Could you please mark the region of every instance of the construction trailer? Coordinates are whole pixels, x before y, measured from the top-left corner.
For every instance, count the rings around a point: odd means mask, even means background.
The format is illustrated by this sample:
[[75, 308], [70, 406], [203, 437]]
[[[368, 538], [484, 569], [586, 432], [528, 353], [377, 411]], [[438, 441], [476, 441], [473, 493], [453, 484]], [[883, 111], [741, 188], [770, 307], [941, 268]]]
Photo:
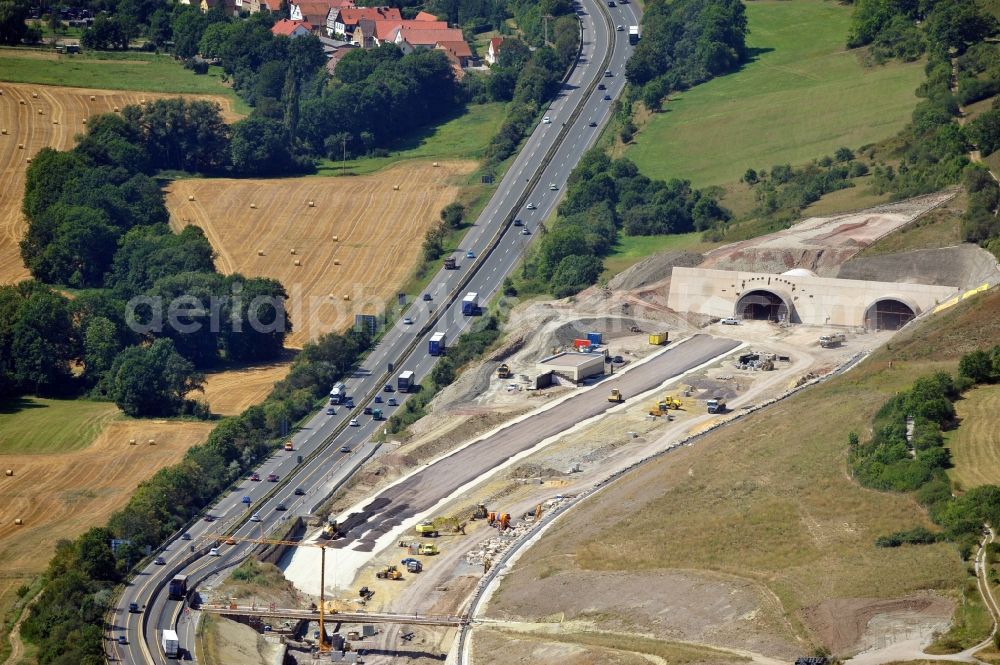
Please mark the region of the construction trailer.
[[838, 333], [834, 334], [826, 335], [820, 337], [819, 341], [822, 348], [831, 348], [839, 346], [846, 341], [846, 336], [842, 333]]
[[568, 352], [564, 352], [542, 359], [535, 365], [539, 373], [553, 372], [576, 383], [588, 378], [604, 374], [605, 370], [605, 358], [603, 354]]

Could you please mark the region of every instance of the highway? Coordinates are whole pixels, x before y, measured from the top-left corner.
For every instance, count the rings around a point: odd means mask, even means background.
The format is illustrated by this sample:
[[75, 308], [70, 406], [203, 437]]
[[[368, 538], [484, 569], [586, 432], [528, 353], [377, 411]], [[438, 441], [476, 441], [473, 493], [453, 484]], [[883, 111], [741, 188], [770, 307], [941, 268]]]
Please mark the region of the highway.
[[[418, 383], [430, 372], [437, 358], [427, 355], [427, 340], [434, 331], [443, 331], [452, 342], [479, 318], [462, 316], [460, 298], [448, 299], [465, 279], [469, 282], [461, 291], [478, 292], [481, 305], [488, 302], [523, 255], [524, 248], [537, 237], [538, 226], [554, 212], [572, 168], [593, 144], [611, 115], [613, 102], [625, 86], [624, 65], [631, 52], [626, 31], [618, 32], [614, 26], [639, 24], [631, 4], [608, 8], [592, 0], [581, 0], [579, 14], [584, 32], [580, 61], [545, 114], [552, 122], [539, 124], [528, 138], [491, 199], [465, 237], [458, 255], [459, 270], [438, 272], [427, 291], [433, 300], [417, 299], [403, 315], [413, 318], [413, 325], [395, 324], [346, 383], [358, 407], [352, 410], [339, 406], [331, 416], [323, 409], [292, 437], [293, 452], [278, 451], [256, 469], [262, 479], [276, 473], [278, 482], [243, 480], [205, 513], [214, 521], [199, 520], [184, 531], [192, 540], [183, 540], [179, 532], [161, 550], [163, 565], [148, 564], [125, 589], [109, 620], [110, 660], [149, 664], [167, 662], [159, 643], [162, 630], [175, 627], [186, 650], [194, 643], [183, 602], [166, 599], [165, 583], [176, 573], [188, 574], [192, 585], [244, 559], [253, 544], [221, 545], [218, 556], [207, 555], [216, 535], [238, 525], [237, 536], [266, 536], [289, 516], [310, 514], [324, 493], [318, 490], [350, 474], [373, 449], [371, 439], [381, 425], [361, 413], [366, 399], [381, 389], [390, 361], [396, 366], [390, 376], [412, 369]], [[356, 527], [367, 532], [380, 528], [373, 514]], [[515, 216], [523, 221], [523, 228], [510, 224]], [[396, 408], [380, 405], [387, 417]], [[139, 604], [139, 612], [127, 611], [132, 602]], [[261, 521], [244, 521], [257, 512]], [[392, 393], [402, 405], [405, 395]], [[301, 497], [292, 493], [297, 487], [305, 492]], [[240, 499], [250, 497], [249, 509]], [[352, 417], [359, 426], [346, 426]], [[289, 510], [276, 511], [279, 502]], [[470, 250], [476, 259], [464, 258]], [[608, 89], [596, 89], [599, 82]]]

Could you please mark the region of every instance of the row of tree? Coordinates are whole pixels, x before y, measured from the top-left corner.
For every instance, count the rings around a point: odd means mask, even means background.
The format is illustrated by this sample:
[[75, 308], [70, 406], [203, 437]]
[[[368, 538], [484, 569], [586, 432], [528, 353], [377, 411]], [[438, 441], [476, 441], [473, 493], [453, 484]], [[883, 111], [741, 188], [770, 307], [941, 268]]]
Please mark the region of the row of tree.
[[[308, 415], [333, 382], [344, 376], [370, 344], [370, 339], [361, 333], [329, 334], [306, 346], [293, 362], [291, 371], [263, 404], [251, 407], [241, 415], [220, 421], [205, 443], [190, 449], [179, 464], [163, 469], [141, 484], [126, 506], [112, 516], [106, 526], [92, 528], [74, 541], [60, 541], [45, 574], [45, 585], [22, 626], [22, 636], [38, 646], [38, 660], [41, 665], [73, 664], [98, 665], [104, 662], [103, 616], [111, 604], [114, 586], [124, 580], [132, 567], [145, 558], [146, 547], [154, 547], [205, 509], [218, 494], [279, 446], [286, 426]], [[152, 355], [163, 352], [159, 340], [146, 351]], [[112, 550], [112, 540], [119, 540], [119, 546]]]
[[[978, 350], [961, 357], [957, 379], [942, 372], [917, 379], [909, 389], [898, 393], [879, 409], [874, 420], [871, 439], [863, 443], [855, 432], [849, 436], [849, 465], [853, 476], [864, 486], [885, 491], [915, 492], [918, 500], [927, 507], [930, 517], [943, 530], [931, 537], [924, 531], [913, 530], [896, 533], [879, 539], [879, 546], [898, 546], [905, 543], [920, 544], [943, 538], [957, 542], [964, 558], [968, 557], [979, 538], [984, 524], [1000, 525], [1000, 487], [987, 485], [959, 493], [952, 488], [945, 470], [951, 466], [949, 451], [944, 445], [943, 431], [956, 426], [954, 403], [964, 392], [977, 385], [1000, 382], [1000, 345], [988, 350]], [[913, 419], [912, 435], [908, 438], [907, 419]]]
[[747, 24], [744, 5], [740, 0], [653, 0], [645, 4], [642, 20], [642, 37], [626, 66], [626, 76], [632, 87], [631, 95], [633, 99], [641, 99], [650, 110], [658, 110], [664, 98], [672, 91], [686, 89], [724, 73], [731, 72], [746, 60], [748, 53], [745, 43]]
[[599, 147], [585, 154], [570, 176], [565, 200], [560, 204], [557, 219], [525, 266], [525, 276], [541, 289], [563, 298], [596, 282], [603, 269], [601, 258], [613, 249], [620, 229], [632, 236], [680, 233], [707, 229], [730, 220], [730, 213], [720, 205], [713, 194], [692, 188], [689, 181], [673, 179], [668, 182], [648, 179], [629, 159], [612, 159]]

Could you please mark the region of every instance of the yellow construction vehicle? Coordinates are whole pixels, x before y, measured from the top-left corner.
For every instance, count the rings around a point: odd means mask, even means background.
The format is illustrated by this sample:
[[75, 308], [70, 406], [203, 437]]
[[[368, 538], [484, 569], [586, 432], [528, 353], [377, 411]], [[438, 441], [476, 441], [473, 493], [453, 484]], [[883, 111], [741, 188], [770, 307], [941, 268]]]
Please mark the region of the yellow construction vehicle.
[[612, 388], [608, 400], [610, 402], [620, 403], [624, 401], [624, 397], [618, 388]]
[[470, 518], [471, 520], [484, 519], [488, 518], [488, 511], [485, 503], [479, 503], [475, 511]]
[[497, 372], [497, 377], [500, 379], [507, 379], [511, 377], [511, 372], [509, 367], [505, 362], [499, 365]]
[[671, 409], [678, 410], [683, 408], [683, 404], [681, 400], [671, 395], [667, 395], [661, 403], [665, 405], [667, 409]]
[[418, 549], [417, 555], [434, 555], [439, 554], [440, 551], [436, 545], [429, 543], [421, 543]]
[[422, 522], [415, 527], [415, 530], [418, 535], [432, 537], [436, 537], [440, 534], [433, 521], [427, 520]]
[[404, 577], [395, 565], [390, 565], [376, 572], [376, 578], [381, 579], [400, 580]]

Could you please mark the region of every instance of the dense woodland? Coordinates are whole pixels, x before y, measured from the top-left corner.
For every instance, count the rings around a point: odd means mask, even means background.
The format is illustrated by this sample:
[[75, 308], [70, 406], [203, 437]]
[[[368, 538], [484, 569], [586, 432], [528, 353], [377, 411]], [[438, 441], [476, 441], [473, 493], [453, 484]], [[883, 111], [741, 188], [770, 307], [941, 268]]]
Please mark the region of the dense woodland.
[[[41, 150], [28, 168], [23, 208], [29, 226], [21, 245], [21, 255], [36, 281], [0, 288], [0, 391], [7, 396], [23, 393], [69, 395], [85, 392], [112, 399], [129, 415], [162, 415], [205, 410], [186, 400], [185, 395], [200, 386], [200, 371], [224, 359], [232, 361], [268, 360], [278, 356], [291, 325], [284, 310], [285, 290], [276, 280], [217, 274], [211, 247], [201, 230], [191, 226], [176, 234], [170, 230], [163, 195], [153, 171], [162, 167], [212, 172], [225, 168], [230, 133], [214, 104], [172, 98], [92, 118], [78, 146], [69, 151]], [[39, 282], [78, 289], [72, 300]], [[126, 304], [138, 298], [143, 301], [133, 308]], [[170, 324], [171, 313], [179, 325]]]

